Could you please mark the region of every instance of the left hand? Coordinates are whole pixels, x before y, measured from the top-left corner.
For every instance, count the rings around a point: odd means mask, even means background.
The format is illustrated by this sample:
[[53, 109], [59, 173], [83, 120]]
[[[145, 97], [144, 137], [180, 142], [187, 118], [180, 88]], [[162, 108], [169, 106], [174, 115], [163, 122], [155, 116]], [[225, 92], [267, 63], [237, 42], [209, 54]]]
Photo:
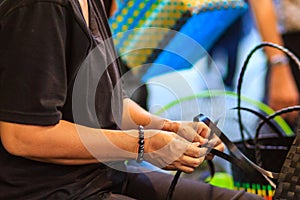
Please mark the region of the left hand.
[[[224, 151], [225, 147], [224, 145], [218, 136], [214, 134], [210, 136], [211, 132], [210, 128], [204, 123], [202, 122], [170, 122], [170, 121], [166, 123], [170, 123], [173, 125], [169, 125], [163, 126], [169, 128], [167, 127], [174, 129], [170, 131], [175, 132], [182, 137], [191, 142], [199, 142], [201, 147], [210, 149], [212, 148], [216, 149], [220, 151]], [[209, 160], [213, 159], [214, 155], [210, 153], [209, 152], [206, 154], [205, 159]]]

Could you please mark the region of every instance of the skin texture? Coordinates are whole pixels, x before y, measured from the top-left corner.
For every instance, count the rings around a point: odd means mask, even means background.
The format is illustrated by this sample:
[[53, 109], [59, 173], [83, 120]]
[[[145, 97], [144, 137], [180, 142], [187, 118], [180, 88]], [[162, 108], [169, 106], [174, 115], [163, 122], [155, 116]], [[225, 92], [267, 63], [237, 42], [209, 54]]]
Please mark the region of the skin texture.
[[[40, 126], [19, 124], [4, 122], [0, 122], [0, 134], [2, 143], [8, 152], [14, 155], [40, 161], [58, 164], [71, 165], [84, 164], [127, 159], [135, 159], [137, 155], [138, 141], [138, 132], [136, 129], [138, 123], [152, 128], [145, 130], [145, 159], [150, 162], [164, 169], [173, 170], [178, 169], [190, 173], [203, 162], [204, 158], [212, 159], [212, 156], [205, 157], [207, 152], [205, 148], [199, 148], [199, 145], [206, 143], [210, 132], [209, 128], [203, 123], [186, 123], [169, 121], [152, 115], [145, 111], [134, 102], [129, 99], [125, 99], [124, 110], [129, 111], [124, 113], [124, 118], [131, 118], [130, 123], [124, 123], [128, 130], [115, 130], [97, 129], [81, 126], [62, 120], [57, 124], [53, 126]], [[224, 144], [215, 136], [211, 141], [216, 149], [224, 150]], [[158, 160], [166, 160], [170, 161], [165, 163], [158, 163]], [[97, 149], [97, 155], [93, 154], [93, 149]], [[132, 128], [133, 122], [137, 123]]]

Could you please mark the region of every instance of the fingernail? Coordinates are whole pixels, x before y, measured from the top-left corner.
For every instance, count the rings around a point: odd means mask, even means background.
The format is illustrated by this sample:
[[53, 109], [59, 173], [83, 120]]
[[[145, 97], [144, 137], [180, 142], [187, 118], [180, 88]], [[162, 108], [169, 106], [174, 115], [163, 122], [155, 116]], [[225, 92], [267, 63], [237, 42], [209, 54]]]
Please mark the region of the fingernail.
[[200, 142], [193, 142], [194, 145], [198, 147], [199, 145], [200, 147]]
[[207, 143], [208, 141], [208, 139], [204, 138], [202, 139], [203, 143]]

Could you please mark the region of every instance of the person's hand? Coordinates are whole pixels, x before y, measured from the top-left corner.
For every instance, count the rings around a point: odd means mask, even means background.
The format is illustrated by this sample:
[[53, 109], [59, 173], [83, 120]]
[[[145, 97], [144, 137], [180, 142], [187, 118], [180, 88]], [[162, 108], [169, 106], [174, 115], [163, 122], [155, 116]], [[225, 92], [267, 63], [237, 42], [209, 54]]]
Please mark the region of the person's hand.
[[205, 158], [205, 159], [210, 160], [212, 160], [214, 156], [213, 154], [209, 153], [210, 149], [214, 148], [220, 151], [224, 151], [225, 147], [224, 145], [218, 136], [214, 134], [211, 135], [211, 133], [210, 129], [207, 125], [202, 122], [182, 122], [177, 132], [177, 134], [185, 138], [190, 141], [195, 142], [199, 142], [202, 148], [207, 148], [207, 154]]
[[208, 154], [206, 155], [206, 159], [210, 160], [214, 158], [213, 154], [209, 153], [209, 150], [212, 148], [216, 149], [220, 151], [224, 151], [225, 147], [224, 145], [218, 136], [214, 134], [211, 134], [210, 128], [204, 123], [202, 122], [181, 122], [181, 123], [178, 129], [177, 134], [192, 142], [199, 142], [202, 148], [203, 147], [208, 148]]
[[[269, 88], [268, 101], [269, 106], [276, 111], [277, 110], [287, 107], [297, 105], [299, 102], [299, 94], [293, 77], [291, 73], [288, 65], [284, 65], [286, 66], [277, 66], [272, 68], [270, 72]], [[291, 124], [295, 123], [294, 122], [297, 117], [297, 112], [292, 112], [282, 116]]]
[[200, 148], [201, 142], [192, 142], [185, 139], [179, 135], [173, 132], [154, 130], [145, 130], [145, 152], [144, 156], [145, 160], [155, 165], [160, 168], [168, 170], [180, 170], [186, 173], [190, 173], [201, 164], [204, 160], [207, 153], [208, 148]]
[[[210, 149], [214, 148], [215, 149], [223, 152], [225, 150], [225, 146], [224, 144], [216, 134], [213, 134], [209, 139], [208, 143], [204, 146], [206, 146]], [[214, 154], [210, 153], [209, 152], [208, 150], [208, 153], [205, 158], [207, 160], [212, 160], [214, 158]]]
[[208, 138], [210, 137], [210, 129], [205, 123], [201, 122], [180, 122], [178, 127], [176, 131], [175, 129], [174, 132], [175, 132], [182, 137], [191, 142], [199, 142], [201, 146], [208, 142]]
[[175, 121], [165, 120], [163, 127], [163, 130], [176, 133], [187, 140], [191, 142], [200, 142], [201, 146], [202, 145], [207, 142], [207, 140], [210, 134], [210, 129], [205, 123], [201, 122], [193, 122]]
[[[207, 125], [202, 122], [176, 122], [168, 121], [169, 124], [165, 126], [164, 130], [168, 130], [169, 132], [163, 131], [159, 133], [163, 135], [156, 135], [156, 137], [163, 137], [160, 139], [156, 139], [155, 141], [161, 141], [154, 146], [156, 150], [152, 153], [148, 155], [152, 163], [162, 168], [167, 169], [178, 169], [183, 171], [187, 173], [191, 173], [197, 167], [202, 163], [204, 159], [213, 159], [214, 155], [209, 153], [210, 149], [214, 148], [221, 151], [224, 151], [224, 145], [221, 141], [217, 135], [211, 135], [210, 129]], [[169, 142], [164, 142], [167, 137], [172, 137], [172, 139], [168, 138]], [[161, 160], [164, 156], [166, 160]], [[165, 144], [168, 143], [167, 148], [166, 148]], [[177, 135], [173, 133], [176, 131]], [[151, 141], [154, 141], [152, 138]], [[164, 150], [161, 148], [164, 147]], [[170, 141], [174, 141], [171, 143]]]

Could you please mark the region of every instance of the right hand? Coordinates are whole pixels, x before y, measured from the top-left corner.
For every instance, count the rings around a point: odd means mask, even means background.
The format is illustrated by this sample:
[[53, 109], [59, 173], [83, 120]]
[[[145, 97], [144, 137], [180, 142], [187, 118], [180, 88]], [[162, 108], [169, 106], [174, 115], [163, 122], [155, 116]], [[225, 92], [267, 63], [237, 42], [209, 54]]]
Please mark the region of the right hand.
[[200, 142], [190, 142], [178, 135], [172, 132], [157, 130], [145, 130], [145, 152], [144, 156], [145, 160], [155, 165], [160, 168], [168, 170], [180, 170], [187, 173], [192, 173], [204, 160], [207, 153], [208, 148], [200, 148]]
[[[290, 71], [290, 69], [289, 65], [285, 65], [281, 66], [277, 66], [272, 68], [270, 72], [269, 89], [268, 99], [269, 103], [268, 103], [272, 109], [277, 110], [287, 107], [297, 105], [299, 102], [299, 94], [293, 77]], [[297, 118], [297, 112], [292, 112], [282, 116], [291, 124], [293, 124]]]

